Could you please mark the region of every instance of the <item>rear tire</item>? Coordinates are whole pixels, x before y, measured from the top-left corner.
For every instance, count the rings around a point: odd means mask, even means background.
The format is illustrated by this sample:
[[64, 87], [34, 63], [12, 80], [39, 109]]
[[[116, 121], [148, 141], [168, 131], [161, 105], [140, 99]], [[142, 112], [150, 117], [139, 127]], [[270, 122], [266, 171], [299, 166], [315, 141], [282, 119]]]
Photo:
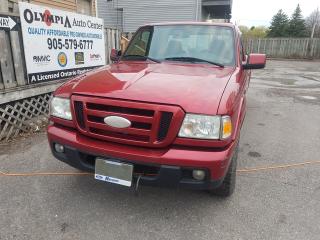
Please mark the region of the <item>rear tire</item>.
[[238, 151], [238, 145], [235, 150], [235, 152], [231, 160], [231, 162], [226, 175], [222, 183], [219, 187], [215, 189], [209, 190], [209, 193], [217, 196], [224, 197], [228, 197], [232, 195], [235, 189], [236, 181], [236, 171], [237, 167]]

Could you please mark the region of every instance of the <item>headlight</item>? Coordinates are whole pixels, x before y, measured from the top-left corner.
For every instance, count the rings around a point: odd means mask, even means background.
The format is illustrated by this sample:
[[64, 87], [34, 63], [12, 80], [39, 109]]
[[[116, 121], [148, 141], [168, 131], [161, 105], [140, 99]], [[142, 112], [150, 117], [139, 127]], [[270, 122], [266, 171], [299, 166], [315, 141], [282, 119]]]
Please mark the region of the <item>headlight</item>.
[[211, 140], [218, 139], [225, 139], [231, 136], [232, 131], [232, 127], [231, 120], [229, 116], [213, 116], [193, 114], [186, 114], [182, 125], [178, 135], [180, 137], [188, 138], [205, 139]]
[[61, 118], [69, 120], [72, 120], [72, 117], [70, 105], [70, 99], [57, 97], [53, 97], [50, 104], [50, 115]]

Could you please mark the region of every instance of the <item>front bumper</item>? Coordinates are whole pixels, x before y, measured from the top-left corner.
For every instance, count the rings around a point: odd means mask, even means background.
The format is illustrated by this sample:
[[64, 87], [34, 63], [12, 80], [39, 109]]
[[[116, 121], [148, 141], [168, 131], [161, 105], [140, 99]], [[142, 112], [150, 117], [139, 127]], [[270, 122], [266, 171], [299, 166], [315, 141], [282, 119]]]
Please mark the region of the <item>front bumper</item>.
[[[117, 144], [98, 140], [87, 137], [79, 133], [75, 130], [50, 125], [48, 128], [48, 139], [54, 156], [58, 159], [78, 169], [89, 172], [94, 172], [95, 158], [99, 157], [115, 159], [119, 159], [124, 162], [128, 162], [134, 165], [134, 180], [139, 175], [141, 175], [140, 183], [144, 185], [151, 185], [169, 187], [180, 187], [194, 189], [212, 189], [220, 186], [225, 176], [235, 148], [235, 142], [231, 143], [227, 148], [217, 150], [213, 149], [196, 149], [171, 146], [170, 148], [162, 149], [153, 149]], [[194, 180], [190, 174], [193, 169], [201, 169], [206, 171], [206, 178], [201, 181]], [[54, 150], [54, 143], [58, 143], [65, 146], [65, 153], [59, 153]], [[140, 174], [139, 171], [143, 171], [144, 174]]]

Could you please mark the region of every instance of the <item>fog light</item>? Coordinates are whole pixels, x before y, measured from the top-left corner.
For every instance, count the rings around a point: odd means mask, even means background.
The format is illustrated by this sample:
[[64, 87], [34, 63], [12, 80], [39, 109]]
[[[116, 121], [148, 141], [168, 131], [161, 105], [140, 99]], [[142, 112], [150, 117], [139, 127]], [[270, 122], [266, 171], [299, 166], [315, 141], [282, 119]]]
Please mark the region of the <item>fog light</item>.
[[59, 153], [63, 153], [64, 151], [64, 146], [59, 144], [54, 144], [55, 151]]
[[205, 176], [205, 171], [201, 170], [193, 170], [192, 174], [194, 179], [199, 180], [199, 181], [204, 180]]

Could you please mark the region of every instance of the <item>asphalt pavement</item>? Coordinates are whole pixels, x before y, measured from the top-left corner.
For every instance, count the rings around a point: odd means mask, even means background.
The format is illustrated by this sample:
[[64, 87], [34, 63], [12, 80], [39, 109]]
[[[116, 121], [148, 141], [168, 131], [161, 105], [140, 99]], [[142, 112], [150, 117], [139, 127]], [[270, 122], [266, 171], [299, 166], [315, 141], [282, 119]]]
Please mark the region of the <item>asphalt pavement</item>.
[[[241, 137], [238, 170], [252, 169], [248, 172], [238, 171], [236, 190], [232, 197], [225, 199], [211, 196], [204, 192], [148, 187], [141, 187], [137, 196], [132, 189], [96, 181], [90, 176], [0, 176], [0, 240], [15, 239], [53, 239], [138, 239], [175, 239], [180, 240], [211, 239], [301, 239], [320, 240], [320, 77], [320, 62], [296, 61], [268, 61], [266, 70], [254, 71], [248, 95], [248, 110]], [[24, 139], [19, 139], [7, 144], [0, 142], [0, 171], [7, 173], [59, 172], [78, 172], [70, 167], [54, 159], [49, 150], [45, 132], [41, 132]], [[266, 167], [277, 167], [270, 169], [263, 169]], [[306, 163], [302, 165], [293, 164]]]

